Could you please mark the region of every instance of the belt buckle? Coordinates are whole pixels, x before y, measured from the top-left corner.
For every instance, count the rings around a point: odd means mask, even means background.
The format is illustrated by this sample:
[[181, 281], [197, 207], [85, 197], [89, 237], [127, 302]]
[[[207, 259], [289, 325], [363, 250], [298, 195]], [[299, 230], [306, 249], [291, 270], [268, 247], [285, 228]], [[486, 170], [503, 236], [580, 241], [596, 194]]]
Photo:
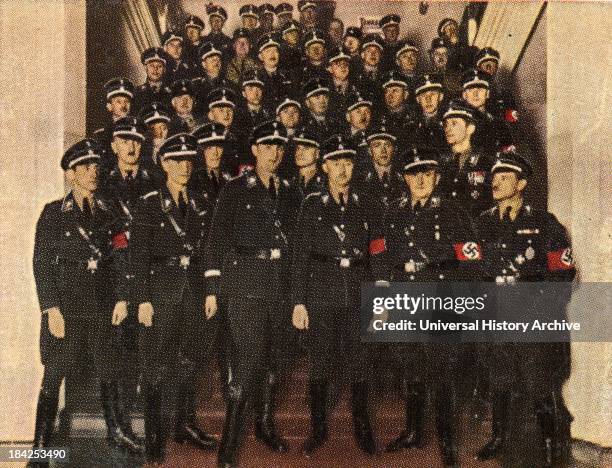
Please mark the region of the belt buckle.
[[409, 260], [411, 261], [405, 263], [404, 266], [404, 271], [408, 273], [412, 273], [416, 272], [416, 264], [413, 260]]
[[350, 267], [351, 263], [351, 259], [350, 258], [342, 257], [340, 259], [339, 266], [342, 268], [346, 268]]
[[272, 260], [276, 260], [281, 258], [281, 250], [277, 248], [275, 248], [270, 250], [270, 259]]
[[190, 257], [186, 255], [181, 255], [179, 258], [180, 262], [180, 266], [186, 269], [189, 267], [190, 263]]
[[98, 259], [94, 259], [93, 257], [87, 260], [87, 270], [93, 273], [98, 270]]

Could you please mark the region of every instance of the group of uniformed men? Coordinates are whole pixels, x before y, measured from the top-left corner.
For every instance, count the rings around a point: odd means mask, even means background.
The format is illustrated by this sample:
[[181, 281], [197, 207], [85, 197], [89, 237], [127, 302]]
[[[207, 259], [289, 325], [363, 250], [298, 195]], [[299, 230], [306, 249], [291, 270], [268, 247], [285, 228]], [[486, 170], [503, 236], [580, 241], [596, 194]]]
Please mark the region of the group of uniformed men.
[[[329, 385], [344, 356], [349, 356], [353, 423], [357, 444], [368, 455], [378, 452], [368, 413], [370, 349], [359, 337], [360, 289], [362, 282], [484, 280], [509, 288], [516, 281], [572, 280], [574, 269], [567, 235], [553, 215], [530, 208], [521, 196], [531, 174], [530, 164], [516, 152], [511, 134], [518, 115], [495, 85], [500, 54], [488, 47], [477, 52], [459, 43], [457, 21], [443, 19], [429, 52], [432, 66], [425, 73], [417, 45], [400, 38], [400, 16], [392, 14], [379, 20], [383, 36], [366, 34], [335, 19], [327, 32], [318, 31], [316, 4], [299, 0], [300, 23], [293, 20], [291, 4], [241, 7], [242, 26], [229, 38], [222, 31], [228, 13], [220, 6], [207, 7], [211, 32], [204, 36], [205, 22], [189, 15], [182, 30], [167, 30], [161, 45], [142, 52], [147, 81], [136, 88], [124, 77], [109, 81], [105, 87], [109, 124], [67, 150], [60, 164], [72, 189], [67, 196], [44, 207], [36, 229], [34, 271], [42, 315], [41, 352], [45, 369], [37, 410], [34, 447], [50, 445], [61, 383], [85, 345], [94, 351], [109, 442], [162, 463], [169, 426], [162, 408], [162, 393], [172, 371], [179, 370], [175, 440], [214, 450], [218, 442], [195, 425], [196, 378], [220, 348], [227, 414], [218, 456], [219, 466], [235, 466], [248, 401], [253, 400], [257, 438], [277, 453], [289, 448], [275, 428], [274, 411], [279, 383], [291, 362], [292, 326], [307, 335], [312, 364], [309, 388], [312, 431], [302, 450], [308, 456], [326, 442]], [[497, 345], [477, 349], [475, 363], [485, 371], [493, 409], [492, 439], [476, 456], [483, 461], [501, 455], [507, 444], [510, 400], [517, 396], [532, 403], [541, 424], [543, 463], [551, 467], [566, 455], [560, 387], [568, 373], [568, 348], [557, 345]], [[406, 406], [406, 429], [386, 447], [388, 451], [422, 446], [426, 394], [432, 392], [444, 466], [458, 466], [455, 426], [455, 373], [464, 348], [452, 345], [389, 344], [387, 357], [396, 359]], [[141, 366], [141, 388], [145, 411], [145, 442], [137, 438], [130, 425], [127, 377], [137, 360]]]

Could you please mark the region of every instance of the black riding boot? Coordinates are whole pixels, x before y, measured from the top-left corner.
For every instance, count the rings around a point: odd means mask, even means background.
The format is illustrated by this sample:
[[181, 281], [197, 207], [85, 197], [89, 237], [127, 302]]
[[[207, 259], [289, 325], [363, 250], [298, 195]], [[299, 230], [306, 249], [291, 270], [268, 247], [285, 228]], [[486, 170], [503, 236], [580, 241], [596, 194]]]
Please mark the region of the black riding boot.
[[370, 421], [368, 411], [368, 386], [366, 380], [351, 383], [351, 393], [352, 413], [354, 429], [354, 433], [357, 443], [361, 450], [370, 455], [376, 454], [376, 446]]
[[125, 435], [118, 423], [117, 415], [115, 412], [116, 407], [115, 403], [115, 399], [117, 391], [117, 382], [113, 381], [106, 381], [102, 380], [100, 384], [100, 396], [107, 429], [107, 440], [109, 444], [129, 451], [137, 454], [142, 452], [142, 447]]
[[571, 450], [571, 438], [569, 434], [569, 425], [571, 422], [571, 416], [563, 404], [560, 397], [559, 393], [553, 391], [544, 399], [537, 404], [536, 411], [538, 422], [541, 428], [543, 440], [543, 457], [544, 467], [563, 466], [569, 462]]
[[303, 448], [304, 455], [309, 456], [326, 442], [328, 434], [328, 430], [326, 416], [326, 411], [328, 388], [328, 381], [318, 381], [314, 380], [310, 382], [310, 404], [311, 416], [312, 434], [305, 442]]
[[[51, 441], [53, 434], [58, 404], [58, 395], [41, 389], [38, 400], [37, 406], [33, 449], [43, 449], [51, 446]], [[41, 468], [49, 466], [49, 463], [45, 461], [31, 461], [26, 465], [31, 468]]]
[[458, 453], [455, 438], [455, 411], [456, 401], [455, 392], [453, 386], [443, 386], [436, 389], [436, 426], [440, 442], [443, 465], [446, 468], [458, 468]]
[[112, 400], [116, 423], [121, 430], [126, 440], [127, 447], [130, 452], [138, 454], [144, 454], [144, 449], [143, 440], [137, 437], [134, 432], [131, 423], [131, 418], [127, 411], [125, 404], [125, 401], [120, 390], [118, 382], [112, 382], [111, 385]]
[[240, 435], [244, 422], [245, 414], [246, 398], [242, 387], [235, 387], [230, 384], [228, 388], [228, 402], [225, 421], [222, 438], [219, 448], [218, 455], [218, 466], [222, 468], [231, 468], [235, 467], [238, 449]]
[[161, 389], [159, 385], [147, 385], [144, 392], [145, 402], [144, 420], [145, 428], [145, 453], [147, 462], [155, 464], [161, 464], [165, 457], [165, 440], [161, 410]]
[[265, 377], [261, 393], [261, 401], [256, 405], [255, 424], [255, 430], [256, 438], [262, 442], [275, 452], [282, 453], [288, 451], [288, 445], [278, 434], [275, 427], [274, 414], [277, 385], [277, 379], [275, 374], [268, 372]]
[[387, 445], [386, 452], [394, 452], [402, 449], [415, 447], [419, 448], [423, 446], [423, 430], [425, 403], [425, 399], [424, 390], [421, 384], [409, 383], [406, 379], [402, 379], [402, 392], [405, 400], [406, 422], [406, 428], [397, 438]]
[[492, 397], [492, 437], [487, 443], [477, 454], [476, 458], [481, 461], [492, 459], [500, 455], [507, 435], [508, 413], [509, 395], [506, 391], [499, 393], [494, 393]]
[[180, 384], [178, 395], [177, 408], [177, 416], [174, 439], [176, 442], [183, 443], [188, 442], [199, 448], [206, 450], [212, 450], [216, 448], [217, 442], [215, 438], [207, 434], [197, 426], [196, 421], [195, 401], [196, 399], [195, 392], [197, 380], [197, 374], [194, 363], [184, 360], [182, 364]]

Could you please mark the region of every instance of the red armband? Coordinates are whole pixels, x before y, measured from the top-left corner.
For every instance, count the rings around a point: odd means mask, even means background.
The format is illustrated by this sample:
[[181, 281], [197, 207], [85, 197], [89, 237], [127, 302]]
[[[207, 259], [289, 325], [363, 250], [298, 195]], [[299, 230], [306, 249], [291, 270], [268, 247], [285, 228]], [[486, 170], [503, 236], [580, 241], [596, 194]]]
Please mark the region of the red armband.
[[127, 248], [128, 246], [128, 240], [127, 233], [123, 231], [115, 234], [112, 238], [112, 248], [117, 250]]
[[557, 250], [552, 252], [547, 252], [547, 266], [549, 271], [553, 271], [568, 270], [573, 269], [575, 266], [570, 246], [566, 248]]
[[253, 169], [253, 165], [249, 164], [240, 164], [238, 168], [238, 174], [241, 175], [242, 175], [244, 171]]
[[376, 255], [385, 251], [386, 251], [386, 246], [385, 239], [383, 238], [379, 238], [371, 241], [369, 245], [369, 253], [372, 255]]
[[512, 109], [507, 109], [505, 112], [504, 116], [504, 120], [509, 123], [514, 123], [518, 122], [518, 113], [516, 110]]
[[464, 261], [481, 260], [481, 251], [480, 247], [477, 243], [473, 242], [466, 242], [464, 243], [460, 243], [454, 244], [455, 255], [457, 260]]

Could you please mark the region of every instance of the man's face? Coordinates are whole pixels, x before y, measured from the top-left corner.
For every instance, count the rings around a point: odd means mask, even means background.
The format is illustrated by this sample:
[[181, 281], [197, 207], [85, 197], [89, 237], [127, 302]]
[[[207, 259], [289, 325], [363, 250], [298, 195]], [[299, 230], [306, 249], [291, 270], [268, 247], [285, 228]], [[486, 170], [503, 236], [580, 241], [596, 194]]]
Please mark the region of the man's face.
[[256, 168], [264, 172], [274, 173], [282, 161], [284, 154], [284, 146], [280, 144], [269, 144], [261, 143], [263, 144], [251, 145], [252, 152], [256, 160]]
[[348, 78], [350, 70], [349, 63], [348, 59], [342, 59], [333, 61], [328, 67], [328, 70], [334, 79], [340, 81], [344, 81]]
[[516, 173], [512, 171], [497, 171], [493, 174], [492, 181], [492, 191], [493, 199], [498, 202], [512, 198], [524, 190], [526, 184], [526, 180], [520, 179]]
[[234, 116], [234, 111], [233, 107], [229, 106], [215, 106], [209, 110], [208, 116], [211, 121], [222, 124], [228, 129], [232, 124]]
[[328, 35], [334, 44], [341, 44], [344, 32], [344, 29], [341, 23], [337, 21], [331, 21], [328, 31]]
[[393, 142], [387, 139], [375, 139], [370, 141], [369, 145], [370, 153], [373, 162], [379, 166], [386, 167], [390, 165], [394, 154], [395, 147]]
[[406, 99], [407, 95], [407, 90], [402, 86], [392, 85], [384, 88], [384, 98], [386, 106], [390, 109], [397, 109], [403, 105]]
[[328, 178], [329, 184], [337, 187], [341, 189], [348, 187], [352, 177], [354, 165], [353, 160], [349, 158], [340, 158], [338, 159], [328, 159], [323, 163], [322, 167]]
[[317, 42], [312, 44], [307, 47], [306, 51], [306, 55], [308, 59], [312, 62], [320, 62], [324, 59], [325, 55], [325, 48], [323, 44]]
[[243, 16], [242, 19], [242, 27], [248, 30], [252, 30], [256, 28], [258, 23], [258, 18], [257, 18], [253, 16]]
[[299, 41], [299, 32], [296, 30], [292, 30], [283, 34], [283, 38], [287, 44], [288, 44], [293, 47], [297, 45]]
[[295, 163], [298, 168], [308, 167], [316, 163], [319, 156], [319, 149], [313, 146], [308, 145], [304, 145], [298, 144], [295, 150]]
[[451, 117], [444, 119], [443, 123], [446, 140], [450, 146], [462, 143], [469, 139], [475, 128], [473, 124], [469, 124], [466, 120], [460, 117]]
[[182, 187], [186, 186], [191, 176], [193, 168], [193, 161], [186, 159], [179, 160], [169, 159], [162, 160], [162, 167], [166, 174], [168, 182], [172, 182], [174, 184]]
[[401, 70], [407, 73], [411, 73], [415, 71], [418, 61], [418, 56], [416, 51], [412, 50], [407, 50], [400, 55], [397, 59], [397, 62]]
[[329, 101], [329, 97], [327, 93], [321, 93], [311, 96], [306, 99], [305, 103], [307, 107], [313, 114], [318, 115], [325, 115], [328, 109]]
[[458, 42], [458, 28], [456, 24], [451, 22], [446, 26], [442, 29], [442, 34], [452, 45], [456, 45]]
[[489, 94], [489, 89], [482, 87], [471, 87], [463, 90], [462, 95], [463, 99], [467, 101], [471, 106], [478, 109], [482, 109], [486, 105]]
[[354, 55], [358, 53], [360, 49], [361, 45], [361, 43], [359, 39], [353, 36], [349, 36], [345, 37], [343, 45], [348, 51], [351, 55]]
[[250, 50], [250, 43], [248, 39], [243, 37], [239, 37], [241, 38], [237, 38], [234, 42], [234, 49], [236, 54], [239, 58], [243, 58], [247, 56], [249, 54]]
[[202, 65], [207, 75], [213, 78], [219, 76], [221, 69], [222, 62], [221, 61], [221, 57], [218, 55], [207, 56], [202, 62]]
[[66, 171], [66, 175], [73, 188], [77, 188], [84, 192], [91, 193], [96, 192], [98, 185], [99, 165], [95, 162], [85, 164], [79, 164]]
[[315, 9], [314, 7], [310, 7], [305, 9], [300, 13], [300, 15], [302, 24], [306, 26], [312, 26], [315, 24], [316, 20], [316, 14]]
[[435, 168], [424, 171], [404, 173], [404, 179], [409, 189], [412, 201], [421, 200], [427, 200], [432, 194], [439, 181], [440, 177]]
[[204, 157], [204, 161], [207, 169], [211, 170], [214, 169], [219, 169], [223, 153], [223, 147], [214, 145], [205, 147], [202, 152]]
[[126, 96], [113, 96], [107, 103], [107, 109], [114, 119], [118, 119], [129, 115], [131, 108], [131, 99]]
[[399, 32], [400, 30], [399, 25], [388, 25], [383, 28], [383, 33], [385, 37], [385, 40], [389, 43], [394, 43], [398, 40], [399, 36]]
[[380, 61], [381, 57], [381, 51], [378, 47], [374, 46], [368, 46], [361, 52], [362, 59], [366, 65], [374, 67], [378, 65]]
[[278, 119], [282, 124], [285, 128], [290, 129], [297, 127], [300, 120], [300, 111], [298, 107], [294, 105], [287, 105], [281, 109], [278, 115]]
[[180, 60], [182, 52], [182, 43], [179, 39], [175, 39], [170, 41], [164, 46], [164, 50], [165, 50], [167, 54], [175, 60]]
[[187, 26], [186, 29], [186, 35], [189, 41], [193, 44], [200, 40], [201, 35], [201, 30], [198, 28], [191, 26]]
[[145, 69], [148, 81], [153, 82], [159, 82], [162, 80], [165, 70], [165, 65], [162, 61], [154, 60], [149, 62], [145, 64]]
[[443, 98], [443, 93], [437, 90], [429, 90], [419, 94], [416, 99], [422, 110], [424, 114], [428, 115], [432, 115], [438, 111], [438, 107]]
[[210, 17], [209, 21], [210, 25], [212, 31], [217, 32], [221, 32], [222, 28], [223, 28], [224, 22], [223, 18], [220, 17], [215, 15], [215, 16]]
[[494, 60], [486, 60], [481, 62], [480, 62], [477, 67], [479, 70], [487, 74], [492, 77], [493, 77], [497, 74], [498, 68], [498, 62]]
[[168, 123], [161, 121], [159, 122], [154, 122], [148, 126], [150, 133], [153, 139], [166, 139], [168, 134]]
[[182, 95], [178, 96], [172, 98], [172, 105], [175, 110], [177, 114], [183, 115], [190, 114], [193, 109], [193, 99], [191, 95], [187, 94]]
[[114, 137], [111, 143], [111, 148], [116, 155], [118, 160], [127, 165], [133, 165], [137, 164], [140, 158], [141, 146], [141, 142], [131, 139], [127, 139], [120, 137]]
[[372, 115], [370, 106], [362, 105], [358, 107], [353, 109], [347, 113], [347, 120], [352, 127], [358, 130], [364, 130], [368, 128], [370, 124]]
[[432, 62], [435, 68], [441, 70], [445, 70], [448, 63], [448, 49], [444, 47], [440, 47], [435, 49], [431, 52]]
[[242, 93], [246, 100], [248, 104], [255, 106], [259, 106], [261, 103], [263, 95], [263, 87], [256, 85], [247, 85], [243, 87], [243, 93]]
[[260, 60], [266, 68], [276, 68], [278, 65], [280, 56], [278, 48], [274, 46], [269, 46], [259, 53], [259, 58]]

